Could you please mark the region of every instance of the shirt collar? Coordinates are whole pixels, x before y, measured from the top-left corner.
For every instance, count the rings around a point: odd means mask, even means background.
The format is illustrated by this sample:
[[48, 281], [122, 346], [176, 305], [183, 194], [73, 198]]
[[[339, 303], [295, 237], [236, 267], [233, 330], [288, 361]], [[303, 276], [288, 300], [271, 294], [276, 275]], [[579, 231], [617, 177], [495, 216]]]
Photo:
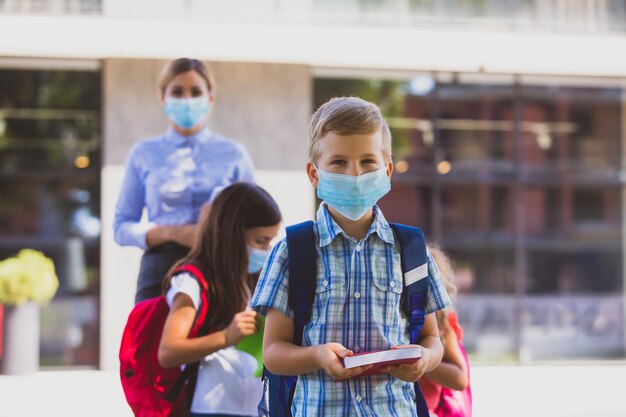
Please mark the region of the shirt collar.
[[[343, 231], [330, 214], [326, 203], [322, 201], [317, 212], [317, 223], [320, 247], [328, 246], [340, 233], [347, 237]], [[373, 208], [374, 220], [367, 233], [364, 239], [367, 239], [371, 234], [376, 233], [381, 240], [394, 246], [395, 242], [393, 232], [380, 209], [375, 205]]]
[[167, 131], [165, 137], [168, 142], [173, 144], [177, 146], [190, 145], [200, 142], [205, 142], [211, 137], [212, 133], [207, 125], [201, 130], [193, 135], [187, 136], [183, 135], [178, 132], [171, 127]]

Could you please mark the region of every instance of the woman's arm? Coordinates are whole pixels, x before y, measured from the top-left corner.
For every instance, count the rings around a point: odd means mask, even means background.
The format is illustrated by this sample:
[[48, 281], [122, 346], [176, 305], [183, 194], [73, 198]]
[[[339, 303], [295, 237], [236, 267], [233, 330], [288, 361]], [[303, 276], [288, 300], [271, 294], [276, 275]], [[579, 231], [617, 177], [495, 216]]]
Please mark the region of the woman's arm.
[[272, 373], [280, 375], [300, 375], [322, 369], [333, 378], [337, 380], [349, 378], [370, 368], [370, 366], [355, 368], [346, 370], [342, 362], [343, 358], [353, 353], [340, 344], [336, 343], [304, 347], [292, 344], [294, 324], [292, 320], [276, 309], [270, 308], [266, 318], [263, 346], [263, 360], [266, 366]]
[[229, 326], [223, 330], [214, 332], [205, 336], [190, 338], [188, 336], [194, 321], [196, 310], [190, 297], [183, 293], [178, 293], [175, 298], [165, 323], [158, 353], [159, 364], [166, 368], [196, 362], [208, 355], [229, 346], [237, 344], [243, 337], [253, 334], [256, 330], [256, 311], [246, 311], [236, 314]]
[[153, 247], [168, 242], [174, 242], [184, 246], [191, 247], [195, 241], [196, 233], [198, 228], [197, 224], [187, 224], [189, 225], [171, 226], [166, 226], [154, 225], [146, 232], [146, 242], [148, 247]]
[[138, 144], [130, 151], [126, 165], [126, 168], [115, 211], [115, 217], [113, 226], [114, 232], [114, 238], [117, 243], [123, 246], [135, 246], [144, 249], [148, 248], [146, 237], [147, 232], [155, 226], [153, 223], [141, 222], [142, 213], [145, 205], [145, 187], [137, 163]]
[[241, 144], [241, 149], [242, 155], [237, 167], [236, 174], [237, 181], [255, 183], [254, 169], [254, 165], [250, 156], [245, 148]]
[[454, 331], [448, 331], [444, 345], [444, 352], [442, 361], [440, 365], [432, 371], [424, 375], [431, 380], [445, 387], [456, 390], [462, 390], [466, 388], [469, 382], [467, 365], [459, 346], [457, 337]]
[[192, 247], [200, 224], [208, 217], [211, 207], [209, 203], [205, 203], [202, 207], [197, 224], [192, 224], [177, 226], [164, 226], [154, 225], [146, 234], [146, 240], [148, 247], [158, 246], [159, 245], [168, 242], [175, 242], [188, 247]]

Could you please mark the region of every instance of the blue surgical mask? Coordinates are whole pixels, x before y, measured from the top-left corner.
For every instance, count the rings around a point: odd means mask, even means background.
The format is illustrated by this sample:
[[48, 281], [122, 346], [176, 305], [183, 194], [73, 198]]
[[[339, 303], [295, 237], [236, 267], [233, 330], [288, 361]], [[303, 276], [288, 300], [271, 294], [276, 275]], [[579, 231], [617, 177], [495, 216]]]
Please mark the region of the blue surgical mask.
[[383, 167], [379, 169], [359, 176], [354, 176], [342, 174], [337, 174], [324, 171], [318, 169], [319, 179], [317, 187], [317, 196], [324, 201], [342, 215], [351, 220], [357, 220], [363, 216], [370, 209], [375, 205], [377, 201], [390, 191], [391, 187], [386, 167]]
[[255, 273], [261, 270], [266, 260], [269, 255], [269, 251], [259, 249], [248, 246], [248, 257], [249, 261], [248, 266], [248, 273]]
[[209, 112], [209, 104], [206, 96], [199, 96], [201, 97], [189, 98], [185, 98], [165, 97], [165, 114], [178, 126], [186, 129], [198, 125]]

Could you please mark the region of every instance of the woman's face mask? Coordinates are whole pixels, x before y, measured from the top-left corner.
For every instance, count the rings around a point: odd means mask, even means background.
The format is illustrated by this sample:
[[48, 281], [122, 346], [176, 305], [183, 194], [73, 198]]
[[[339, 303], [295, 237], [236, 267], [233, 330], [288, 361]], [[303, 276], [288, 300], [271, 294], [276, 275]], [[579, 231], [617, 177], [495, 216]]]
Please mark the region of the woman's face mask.
[[187, 129], [195, 126], [202, 122], [209, 112], [209, 102], [206, 96], [202, 96], [190, 98], [178, 98], [169, 96], [165, 98], [165, 105], [164, 109], [166, 114], [174, 124], [182, 128]]
[[347, 218], [354, 221], [359, 219], [370, 209], [375, 205], [377, 201], [389, 192], [391, 188], [390, 178], [388, 176], [386, 167], [379, 168], [381, 169], [356, 176], [326, 172], [316, 168], [319, 175], [319, 179], [317, 187], [317, 197], [324, 201], [342, 215]]

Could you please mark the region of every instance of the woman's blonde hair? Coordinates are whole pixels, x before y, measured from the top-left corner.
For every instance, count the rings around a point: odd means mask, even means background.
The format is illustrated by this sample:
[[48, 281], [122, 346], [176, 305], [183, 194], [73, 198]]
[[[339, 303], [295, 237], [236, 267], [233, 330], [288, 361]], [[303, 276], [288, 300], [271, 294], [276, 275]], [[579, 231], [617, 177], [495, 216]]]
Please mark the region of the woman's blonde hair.
[[391, 133], [387, 124], [383, 117], [379, 107], [374, 104], [357, 97], [335, 97], [320, 106], [313, 115], [308, 128], [308, 139], [309, 159], [316, 165], [319, 157], [319, 140], [331, 132], [344, 136], [358, 134], [371, 134], [381, 131], [382, 135], [383, 155], [387, 163], [392, 161]]
[[[439, 270], [441, 280], [448, 294], [452, 300], [455, 300], [458, 292], [458, 290], [454, 282], [454, 274], [455, 274], [453, 262], [443, 250], [437, 245], [428, 244], [428, 249]], [[435, 313], [442, 343], [445, 343], [449, 331], [452, 331], [448, 320], [449, 308], [446, 308]]]
[[186, 58], [179, 58], [172, 61], [164, 67], [159, 77], [158, 86], [161, 96], [164, 96], [166, 88], [175, 77], [183, 73], [190, 71], [195, 71], [204, 79], [207, 85], [210, 95], [215, 96], [216, 86], [214, 76], [208, 65], [196, 59]]

